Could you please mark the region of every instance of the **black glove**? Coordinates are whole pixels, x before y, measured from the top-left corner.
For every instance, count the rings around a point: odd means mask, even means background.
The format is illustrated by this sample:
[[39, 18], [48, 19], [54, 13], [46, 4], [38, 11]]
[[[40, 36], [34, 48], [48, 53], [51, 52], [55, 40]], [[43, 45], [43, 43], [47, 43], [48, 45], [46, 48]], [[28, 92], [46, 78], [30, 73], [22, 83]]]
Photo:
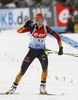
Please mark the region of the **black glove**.
[[63, 47], [60, 47], [59, 50], [58, 55], [62, 55], [63, 53]]
[[30, 20], [29, 20], [25, 23], [24, 27], [26, 28], [32, 26], [32, 23], [34, 23]]

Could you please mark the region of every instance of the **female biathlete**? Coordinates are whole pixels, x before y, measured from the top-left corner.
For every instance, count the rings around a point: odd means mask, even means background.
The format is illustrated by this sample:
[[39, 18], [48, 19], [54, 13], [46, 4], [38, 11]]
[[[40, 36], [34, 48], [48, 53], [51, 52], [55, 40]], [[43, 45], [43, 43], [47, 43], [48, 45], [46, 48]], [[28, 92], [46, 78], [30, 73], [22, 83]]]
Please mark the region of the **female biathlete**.
[[45, 41], [47, 34], [51, 34], [52, 36], [56, 38], [58, 43], [59, 49], [58, 55], [62, 55], [63, 53], [63, 49], [61, 41], [61, 39], [57, 33], [53, 31], [50, 27], [46, 26], [42, 23], [44, 23], [44, 18], [42, 14], [41, 13], [37, 13], [39, 14], [36, 14], [35, 18], [35, 22], [34, 26], [31, 20], [30, 20], [26, 22], [24, 26], [23, 26], [17, 30], [18, 33], [22, 33], [29, 32], [30, 30], [31, 36], [29, 46], [29, 50], [26, 56], [23, 61], [21, 68], [21, 69], [17, 75], [14, 82], [12, 86], [7, 92], [7, 94], [11, 94], [14, 93], [22, 77], [25, 73], [27, 70], [29, 66], [35, 58], [38, 58], [41, 64], [42, 68], [41, 82], [40, 87], [40, 93], [44, 94], [47, 93], [46, 88], [46, 81], [48, 73], [48, 58], [46, 54], [45, 49], [46, 48], [45, 45]]

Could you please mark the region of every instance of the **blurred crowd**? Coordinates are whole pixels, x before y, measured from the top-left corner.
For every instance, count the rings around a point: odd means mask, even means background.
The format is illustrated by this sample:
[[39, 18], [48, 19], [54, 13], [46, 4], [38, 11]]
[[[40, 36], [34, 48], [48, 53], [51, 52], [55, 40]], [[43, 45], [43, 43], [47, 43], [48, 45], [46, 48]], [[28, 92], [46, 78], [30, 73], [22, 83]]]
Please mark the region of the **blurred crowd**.
[[[9, 9], [13, 8], [17, 8], [32, 7], [38, 7], [41, 1], [43, 5], [43, 6], [47, 6], [50, 5], [48, 6], [53, 5], [60, 4], [60, 3], [64, 6], [69, 6], [70, 15], [69, 16], [67, 20], [68, 20], [67, 25], [66, 31], [69, 32], [69, 31], [74, 32], [74, 25], [77, 24], [78, 24], [78, 0], [0, 0], [0, 9], [4, 9], [9, 8]], [[77, 28], [78, 30], [78, 25]]]
[[53, 0], [0, 0], [0, 8], [16, 8], [29, 7], [36, 6], [39, 5], [37, 4], [41, 2], [44, 3], [47, 7], [47, 5], [51, 5]]

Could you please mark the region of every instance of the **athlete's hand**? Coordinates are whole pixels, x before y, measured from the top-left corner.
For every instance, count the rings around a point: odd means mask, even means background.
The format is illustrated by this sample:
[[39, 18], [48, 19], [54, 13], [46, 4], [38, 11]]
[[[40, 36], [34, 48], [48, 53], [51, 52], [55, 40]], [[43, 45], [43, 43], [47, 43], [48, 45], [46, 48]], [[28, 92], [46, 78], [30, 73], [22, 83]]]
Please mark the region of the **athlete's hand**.
[[26, 28], [32, 26], [33, 22], [30, 20], [29, 20], [25, 23], [24, 27]]
[[63, 47], [60, 47], [59, 50], [58, 55], [62, 55], [63, 53]]

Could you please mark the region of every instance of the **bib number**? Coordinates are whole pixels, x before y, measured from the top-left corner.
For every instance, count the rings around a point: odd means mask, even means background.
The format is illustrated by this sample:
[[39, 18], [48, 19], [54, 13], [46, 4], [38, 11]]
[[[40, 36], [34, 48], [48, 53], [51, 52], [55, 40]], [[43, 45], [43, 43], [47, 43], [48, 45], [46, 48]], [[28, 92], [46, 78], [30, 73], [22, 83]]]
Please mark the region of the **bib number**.
[[31, 40], [31, 44], [32, 43], [35, 45], [44, 45], [45, 43], [45, 38], [34, 38]]

